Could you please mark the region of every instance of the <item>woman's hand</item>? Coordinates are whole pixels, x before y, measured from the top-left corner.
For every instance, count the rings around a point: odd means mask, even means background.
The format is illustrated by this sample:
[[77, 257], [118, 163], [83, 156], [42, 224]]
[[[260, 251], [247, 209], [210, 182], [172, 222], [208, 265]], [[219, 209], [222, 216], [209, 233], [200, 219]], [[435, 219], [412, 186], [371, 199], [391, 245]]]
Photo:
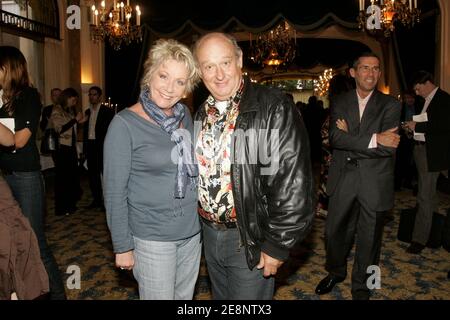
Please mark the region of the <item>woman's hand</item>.
[[337, 128], [347, 133], [348, 133], [348, 126], [345, 120], [343, 119], [338, 119], [336, 122], [336, 124]]
[[77, 122], [77, 123], [81, 124], [87, 121], [87, 116], [85, 116], [82, 112], [78, 112], [75, 118]]
[[128, 270], [132, 270], [134, 266], [134, 257], [133, 250], [130, 251], [122, 253], [117, 253], [116, 256], [116, 260], [115, 262], [117, 267], [123, 270], [123, 269]]
[[0, 145], [9, 146], [10, 146], [14, 145], [15, 141], [14, 134], [5, 126], [1, 123], [0, 124]]

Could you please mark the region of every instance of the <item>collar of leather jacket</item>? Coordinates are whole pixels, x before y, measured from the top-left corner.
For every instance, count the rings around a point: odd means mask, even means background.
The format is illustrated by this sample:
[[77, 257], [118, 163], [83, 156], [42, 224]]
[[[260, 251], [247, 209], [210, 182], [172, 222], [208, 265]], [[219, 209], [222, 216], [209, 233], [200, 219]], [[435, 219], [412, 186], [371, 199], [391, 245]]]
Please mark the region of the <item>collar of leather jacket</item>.
[[250, 112], [254, 112], [258, 111], [258, 109], [256, 101], [251, 101], [254, 99], [255, 95], [251, 94], [252, 89], [254, 88], [250, 85], [252, 83], [248, 77], [244, 76], [244, 85], [243, 92], [241, 100], [239, 107], [239, 112], [242, 113]]

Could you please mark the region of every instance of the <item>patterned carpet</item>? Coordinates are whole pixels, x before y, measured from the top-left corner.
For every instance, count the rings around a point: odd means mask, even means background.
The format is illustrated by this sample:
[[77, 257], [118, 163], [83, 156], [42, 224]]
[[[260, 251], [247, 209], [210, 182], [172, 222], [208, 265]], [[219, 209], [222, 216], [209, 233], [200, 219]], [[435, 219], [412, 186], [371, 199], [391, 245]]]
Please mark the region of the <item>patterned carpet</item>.
[[[61, 270], [64, 281], [70, 280], [67, 268], [72, 265], [79, 266], [81, 273], [81, 289], [66, 289], [68, 298], [75, 300], [87, 300], [138, 299], [137, 285], [130, 272], [120, 271], [114, 267], [114, 260], [109, 233], [107, 227], [104, 213], [100, 211], [90, 211], [81, 209], [71, 216], [54, 216], [52, 174], [47, 174], [47, 231], [48, 239]], [[396, 193], [396, 204], [393, 213], [394, 219], [385, 225], [381, 258], [381, 289], [375, 291], [371, 299], [378, 300], [401, 300], [450, 299], [450, 282], [447, 278], [447, 273], [450, 269], [450, 254], [444, 248], [423, 250], [421, 255], [408, 255], [404, 251], [408, 244], [401, 242], [396, 239], [400, 210], [414, 206], [415, 202], [410, 189]], [[315, 219], [313, 231], [303, 245], [293, 252], [291, 258], [282, 268], [277, 276], [275, 300], [334, 300], [351, 299], [350, 286], [350, 277], [336, 287], [332, 293], [320, 297], [314, 293], [315, 286], [326, 274], [323, 267], [325, 254], [323, 236], [324, 220]], [[207, 270], [202, 258], [201, 271], [196, 285], [195, 300], [211, 300]], [[82, 200], [77, 204], [81, 208], [89, 204], [91, 195], [85, 178], [82, 184], [85, 191]], [[450, 196], [441, 195], [440, 212], [445, 213], [444, 209], [450, 207]], [[351, 274], [353, 251], [349, 258], [348, 273]]]

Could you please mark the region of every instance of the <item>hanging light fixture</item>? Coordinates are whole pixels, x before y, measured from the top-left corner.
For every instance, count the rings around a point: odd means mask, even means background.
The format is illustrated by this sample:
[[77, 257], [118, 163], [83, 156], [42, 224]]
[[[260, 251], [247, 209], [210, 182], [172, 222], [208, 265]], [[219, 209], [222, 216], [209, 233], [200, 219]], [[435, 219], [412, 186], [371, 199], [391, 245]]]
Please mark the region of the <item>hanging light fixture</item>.
[[271, 66], [276, 68], [282, 65], [287, 65], [295, 58], [296, 50], [296, 31], [287, 21], [283, 21], [272, 29], [266, 32], [258, 34], [255, 40], [250, 39], [250, 52], [251, 60], [262, 66]]
[[133, 22], [133, 9], [130, 4], [130, 0], [126, 0], [126, 6], [123, 1], [119, 3], [117, 0], [113, 0], [112, 7], [108, 8], [105, 1], [101, 1], [100, 7], [98, 9], [94, 4], [91, 8], [92, 13], [91, 34], [92, 40], [97, 42], [99, 41], [103, 42], [107, 38], [110, 44], [115, 50], [119, 50], [122, 44], [123, 43], [127, 45], [134, 41], [142, 41], [141, 23], [140, 19], [141, 13], [139, 6], [135, 6], [135, 14], [134, 25]]
[[378, 30], [383, 30], [385, 36], [389, 37], [391, 32], [393, 32], [395, 28], [395, 24], [397, 21], [408, 27], [412, 27], [416, 23], [420, 22], [420, 11], [417, 6], [417, 0], [370, 0], [370, 5], [366, 8], [365, 6], [366, 0], [359, 0], [359, 8], [360, 12], [358, 17], [359, 27], [368, 31], [374, 33]]

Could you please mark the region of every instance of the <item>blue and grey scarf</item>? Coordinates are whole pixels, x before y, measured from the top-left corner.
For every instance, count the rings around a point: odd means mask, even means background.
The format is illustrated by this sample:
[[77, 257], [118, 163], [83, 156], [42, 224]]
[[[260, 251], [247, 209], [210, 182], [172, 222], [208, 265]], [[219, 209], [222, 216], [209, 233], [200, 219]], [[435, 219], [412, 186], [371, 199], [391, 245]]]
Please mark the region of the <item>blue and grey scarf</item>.
[[185, 115], [185, 107], [182, 103], [178, 103], [173, 106], [174, 116], [168, 116], [151, 100], [148, 88], [146, 88], [141, 91], [139, 100], [146, 114], [154, 120], [161, 128], [163, 130], [170, 135], [171, 139], [177, 146], [178, 158], [174, 197], [180, 199], [184, 198], [187, 186], [189, 182], [193, 185], [195, 185], [198, 174], [198, 168], [195, 162], [195, 157], [192, 143], [183, 137], [182, 130], [178, 130]]

